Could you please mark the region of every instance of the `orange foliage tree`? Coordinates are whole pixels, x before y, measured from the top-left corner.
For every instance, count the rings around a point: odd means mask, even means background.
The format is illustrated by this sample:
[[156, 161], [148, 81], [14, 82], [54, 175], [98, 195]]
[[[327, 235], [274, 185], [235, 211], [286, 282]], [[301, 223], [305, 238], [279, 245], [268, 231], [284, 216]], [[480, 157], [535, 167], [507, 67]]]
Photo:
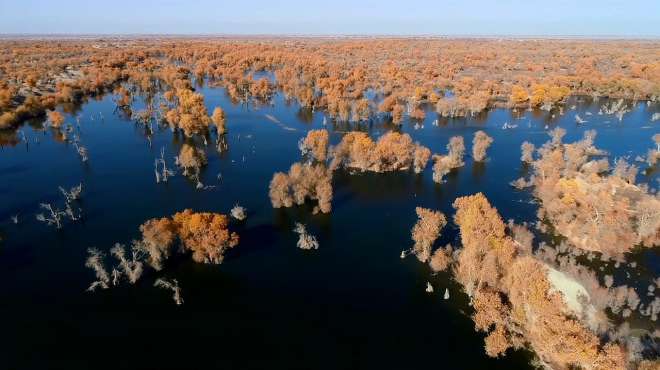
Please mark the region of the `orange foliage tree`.
[[440, 231], [446, 224], [446, 218], [443, 213], [420, 207], [416, 207], [415, 211], [416, 211], [418, 218], [418, 222], [412, 227], [411, 236], [414, 242], [413, 252], [421, 262], [427, 262], [431, 256], [432, 246], [435, 241], [440, 235]]
[[149, 220], [139, 227], [142, 233], [141, 248], [146, 253], [148, 263], [157, 270], [161, 269], [164, 261], [170, 256], [172, 247], [176, 239], [179, 239], [184, 250], [192, 252], [192, 257], [196, 262], [214, 264], [222, 263], [226, 251], [236, 246], [239, 241], [239, 237], [236, 233], [229, 230], [229, 218], [222, 214], [206, 212], [193, 212], [190, 208], [175, 214], [170, 218], [157, 218]]
[[63, 124], [65, 119], [64, 117], [60, 112], [56, 111], [52, 111], [48, 113], [48, 118], [50, 123], [52, 127], [58, 128]]
[[566, 302], [563, 289], [550, 283], [548, 266], [527, 254], [524, 248], [519, 248], [509, 235], [496, 209], [491, 206], [483, 194], [457, 198], [453, 205], [456, 209], [455, 221], [460, 230], [462, 247], [459, 254], [454, 271], [456, 277], [470, 297], [475, 311], [473, 318], [476, 329], [488, 332], [485, 342], [486, 353], [491, 356], [500, 356], [510, 347], [519, 348], [529, 345], [545, 364], [560, 368], [623, 369], [628, 367], [626, 354], [619, 344], [602, 340], [586, 325], [574, 317]]
[[239, 236], [234, 232], [230, 232], [228, 228], [229, 220], [227, 216], [221, 214], [204, 212], [196, 213], [189, 209], [177, 213], [171, 218], [174, 224], [178, 235], [186, 249], [192, 251], [194, 260], [198, 262], [218, 264], [223, 261], [225, 252], [238, 244], [239, 240]]
[[483, 131], [479, 130], [474, 134], [473, 142], [472, 155], [475, 161], [480, 162], [485, 160], [487, 156], [486, 152], [489, 147], [493, 142], [493, 138], [489, 136]]
[[328, 213], [331, 211], [332, 191], [332, 183], [331, 185], [332, 173], [322, 164], [306, 164], [294, 163], [291, 167], [288, 173], [279, 172], [275, 173], [269, 187], [269, 194], [273, 208], [290, 207], [294, 204], [300, 205], [304, 204], [307, 199], [318, 200], [318, 210], [324, 213]]
[[430, 150], [417, 143], [413, 143], [412, 138], [407, 134], [402, 134], [395, 132], [388, 132], [375, 143], [366, 133], [353, 131], [346, 134], [332, 152], [332, 160], [330, 166], [332, 170], [342, 167], [358, 169], [362, 171], [385, 172], [412, 168], [419, 173], [425, 168], [430, 156]]
[[213, 112], [212, 116], [212, 120], [216, 127], [219, 135], [220, 134], [221, 135], [226, 133], [226, 129], [225, 114], [221, 107], [216, 107]]
[[299, 146], [303, 156], [309, 155], [312, 158], [320, 162], [325, 162], [327, 158], [328, 149], [329, 135], [327, 130], [312, 130], [308, 132], [307, 136], [300, 141]]

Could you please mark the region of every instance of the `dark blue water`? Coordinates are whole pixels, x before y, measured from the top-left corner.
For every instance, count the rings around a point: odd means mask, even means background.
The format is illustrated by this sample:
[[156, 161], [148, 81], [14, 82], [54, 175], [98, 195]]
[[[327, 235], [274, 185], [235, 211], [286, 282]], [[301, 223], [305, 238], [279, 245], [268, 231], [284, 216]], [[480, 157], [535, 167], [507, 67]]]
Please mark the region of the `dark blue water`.
[[[520, 161], [520, 145], [525, 139], [539, 146], [548, 139], [546, 132], [557, 125], [567, 129], [566, 142], [580, 139], [584, 130], [597, 129], [596, 145], [609, 151], [611, 163], [615, 157], [643, 155], [653, 144], [651, 137], [660, 129], [649, 121], [656, 109], [639, 103], [620, 123], [615, 117], [597, 115], [598, 104], [580, 102], [576, 111], [590, 122], [577, 127], [572, 110], [552, 120], [549, 113], [495, 110], [474, 119], [439, 120], [439, 126], [431, 125], [436, 116], [429, 111], [423, 128], [414, 129], [415, 122], [406, 122], [399, 128], [436, 153], [443, 152], [450, 136], [462, 135], [470, 152], [473, 132], [482, 129], [495, 139], [485, 164], [475, 164], [468, 156], [465, 166], [450, 174], [444, 184], [433, 184], [431, 165], [421, 174], [335, 174], [333, 208], [329, 215], [312, 215], [312, 206], [272, 209], [268, 196], [268, 185], [274, 171], [286, 171], [300, 156], [296, 143], [309, 130], [323, 127], [323, 113], [306, 111], [277, 94], [272, 105], [232, 105], [222, 89], [204, 87], [203, 92], [210, 112], [218, 104], [227, 112], [228, 151], [218, 155], [210, 135], [208, 148], [199, 137], [192, 141], [158, 127], [148, 142], [145, 129], [115, 112], [111, 95], [88, 103], [66, 117], [75, 126], [75, 115], [80, 115], [80, 142], [89, 149], [89, 162], [81, 163], [73, 145], [55, 140], [57, 135], [37, 122], [21, 127], [29, 144], [10, 140], [13, 134], [3, 133], [0, 154], [0, 265], [1, 369], [187, 368], [296, 369], [392, 368], [411, 369], [434, 367], [474, 369], [496, 368], [529, 369], [530, 354], [511, 350], [505, 358], [490, 359], [483, 352], [483, 335], [474, 331], [467, 299], [446, 272], [433, 276], [428, 268], [413, 257], [400, 260], [399, 251], [411, 247], [410, 230], [416, 220], [415, 206], [431, 207], [453, 215], [451, 204], [456, 197], [483, 191], [506, 220], [535, 221], [537, 207], [528, 191], [515, 191], [508, 183], [524, 174]], [[149, 269], [138, 283], [90, 293], [84, 291], [93, 279], [93, 272], [84, 267], [87, 247], [108, 251], [115, 242], [127, 243], [140, 236], [138, 226], [149, 218], [167, 216], [184, 209], [227, 213], [236, 202], [248, 209], [248, 221], [232, 225], [242, 239], [220, 266], [197, 264], [185, 256], [172, 257], [160, 273]], [[152, 163], [164, 147], [169, 166], [185, 141], [206, 149], [209, 161], [200, 178], [205, 185], [215, 185], [214, 189], [196, 191], [194, 182], [180, 175], [156, 185]], [[85, 186], [81, 204], [85, 219], [58, 230], [35, 221], [41, 201], [64, 205], [57, 186], [70, 187], [82, 182]], [[357, 125], [334, 124], [327, 120], [332, 142], [337, 144], [343, 132], [357, 128], [376, 136], [396, 128], [381, 120]], [[304, 222], [320, 242], [319, 251], [297, 250], [294, 222]], [[169, 292], [152, 287], [156, 277], [177, 278], [183, 290], [184, 306], [174, 305]], [[641, 268], [658, 276], [657, 251], [637, 255]], [[457, 230], [450, 222], [436, 246], [457, 242]], [[658, 172], [640, 173], [638, 180], [657, 188]], [[435, 286], [435, 295], [424, 291], [427, 280]], [[445, 288], [450, 289], [451, 299], [441, 299]], [[518, 127], [502, 130], [505, 121]], [[13, 224], [9, 217], [18, 214], [19, 224]], [[280, 125], [268, 119], [267, 114], [281, 121]]]

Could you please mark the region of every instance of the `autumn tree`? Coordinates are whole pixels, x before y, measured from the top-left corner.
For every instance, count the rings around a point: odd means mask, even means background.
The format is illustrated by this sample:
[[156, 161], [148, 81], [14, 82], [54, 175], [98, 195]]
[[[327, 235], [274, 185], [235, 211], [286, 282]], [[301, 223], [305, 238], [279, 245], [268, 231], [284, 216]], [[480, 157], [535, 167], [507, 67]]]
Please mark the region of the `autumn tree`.
[[221, 135], [226, 133], [226, 129], [225, 114], [221, 107], [216, 107], [213, 112], [212, 116], [212, 120], [216, 127], [219, 135], [220, 134]]
[[144, 249], [148, 258], [148, 262], [154, 269], [158, 270], [162, 269], [163, 262], [170, 256], [171, 250], [177, 236], [177, 231], [175, 223], [169, 218], [155, 218], [147, 221], [143, 224], [140, 227]]
[[439, 236], [441, 230], [446, 224], [446, 217], [440, 212], [420, 207], [416, 207], [415, 211], [417, 212], [418, 220], [411, 230], [411, 237], [415, 243], [413, 247], [413, 252], [421, 262], [427, 262], [431, 256], [432, 245]]
[[434, 182], [439, 183], [443, 182], [443, 177], [451, 171], [452, 169], [462, 167], [464, 163], [463, 159], [465, 151], [464, 141], [462, 136], [455, 136], [450, 139], [448, 145], [446, 146], [448, 153], [447, 155], [434, 155], [433, 158], [434, 162], [433, 169], [433, 178]]
[[457, 261], [455, 272], [456, 279], [462, 284], [469, 295], [473, 295], [475, 291], [486, 285], [491, 286], [498, 286], [508, 266], [515, 256], [516, 250], [511, 239], [506, 236], [506, 228], [496, 209], [492, 207], [482, 192], [475, 195], [457, 198], [453, 205], [456, 210], [454, 221], [459, 226], [461, 233], [461, 243], [463, 247]]
[[177, 89], [176, 94], [178, 102], [176, 114], [178, 121], [177, 126], [181, 128], [186, 136], [191, 136], [195, 134], [199, 134], [206, 130], [211, 122], [211, 118], [209, 117], [204, 102], [204, 96], [191, 90], [182, 87], [181, 89]]
[[193, 259], [197, 262], [216, 264], [222, 263], [226, 251], [236, 246], [239, 241], [239, 237], [235, 232], [230, 232], [228, 228], [229, 220], [227, 216], [221, 214], [204, 212], [196, 213], [189, 209], [173, 214], [172, 220], [176, 228], [179, 237], [184, 247], [193, 253]]
[[510, 101], [513, 106], [520, 106], [526, 103], [529, 99], [529, 95], [527, 91], [522, 87], [518, 85], [514, 85], [511, 90], [511, 92]]
[[655, 134], [652, 138], [657, 148], [653, 149], [649, 149], [646, 160], [649, 166], [652, 167], [660, 160], [660, 134]]
[[442, 183], [444, 176], [450, 172], [452, 168], [451, 165], [451, 159], [447, 156], [438, 155], [434, 155], [433, 158], [434, 162], [433, 167], [433, 181], [437, 183]]
[[388, 132], [375, 143], [366, 133], [354, 131], [345, 134], [341, 142], [333, 150], [330, 166], [332, 170], [342, 167], [358, 169], [362, 171], [385, 172], [410, 169], [411, 167], [420, 172], [425, 168], [428, 160], [428, 153], [422, 145], [413, 142], [411, 137], [407, 134], [402, 134], [394, 132]]
[[56, 111], [52, 111], [48, 113], [48, 118], [51, 125], [51, 126], [55, 128], [59, 128], [64, 122], [65, 118], [64, 117], [60, 112]]
[[307, 156], [319, 162], [326, 162], [327, 157], [329, 137], [328, 130], [313, 130], [309, 131], [306, 137], [300, 140], [299, 147], [303, 156]]
[[660, 202], [644, 188], [634, 185], [637, 169], [623, 160], [618, 160], [614, 169], [609, 172], [609, 165], [606, 158], [594, 160], [590, 157], [605, 153], [594, 146], [595, 132], [586, 131], [583, 139], [573, 143], [563, 143], [562, 138], [566, 131], [562, 129], [556, 129], [550, 132], [551, 140], [538, 149], [539, 157], [532, 163], [534, 194], [540, 201], [541, 205], [538, 215], [551, 222], [557, 232], [564, 236], [576, 247], [583, 250], [604, 252], [607, 256], [616, 256], [627, 252], [636, 245], [653, 246], [660, 240]]
[[200, 169], [207, 164], [207, 159], [206, 155], [204, 151], [200, 149], [188, 144], [184, 144], [181, 148], [178, 156], [177, 157], [177, 163], [184, 171], [184, 176], [195, 174], [199, 173]]
[[2, 112], [4, 113], [0, 113], [0, 129], [7, 129], [13, 126], [17, 123], [18, 119], [16, 113], [12, 112]]
[[403, 105], [399, 104], [395, 104], [392, 109], [392, 122], [396, 124], [400, 124], [402, 122], [404, 113], [404, 109]]
[[229, 218], [223, 214], [204, 212], [193, 212], [189, 208], [170, 217], [149, 219], [139, 227], [143, 238], [135, 244], [139, 250], [144, 253], [150, 266], [157, 270], [162, 269], [164, 261], [170, 257], [174, 245], [177, 240], [182, 244], [180, 250], [192, 252], [193, 259], [197, 262], [216, 264], [221, 263], [227, 250], [233, 248], [238, 244], [239, 238], [237, 234], [229, 230]]
[[431, 157], [431, 152], [429, 148], [420, 145], [416, 145], [413, 155], [413, 168], [415, 173], [419, 173], [423, 172], [426, 167], [428, 162]]
[[488, 136], [484, 131], [479, 130], [474, 134], [473, 142], [472, 155], [475, 161], [480, 162], [485, 160], [487, 156], [486, 152], [489, 147], [493, 141], [492, 137]]
[[464, 164], [463, 160], [465, 152], [465, 147], [464, 140], [462, 136], [455, 136], [451, 137], [447, 146], [448, 155], [449, 159], [449, 164], [451, 168], [455, 168], [462, 167]]
[[551, 280], [552, 271], [548, 266], [522, 251], [508, 234], [506, 227], [497, 211], [480, 192], [475, 195], [459, 198], [453, 203], [456, 209], [455, 222], [459, 226], [462, 246], [454, 270], [455, 276], [470, 297], [474, 312], [475, 329], [487, 332], [485, 348], [487, 354], [494, 357], [501, 355], [510, 347], [518, 348], [529, 346], [543, 362], [562, 368], [625, 369], [627, 362], [625, 353], [619, 344], [602, 340], [574, 315], [566, 301], [569, 290]]
[[[382, 92], [384, 99], [377, 110], [390, 114], [397, 124], [403, 119], [406, 103], [410, 106], [410, 117], [421, 117], [420, 102], [434, 103], [439, 114], [452, 117], [474, 115], [490, 107], [507, 104], [513, 107], [527, 105], [548, 109], [565, 102], [567, 96], [575, 94], [644, 100], [657, 96], [653, 77], [657, 75], [657, 52], [643, 41], [617, 40], [595, 43], [591, 40], [389, 40], [362, 40], [359, 47], [351, 39], [319, 40], [301, 39], [295, 43], [274, 39], [256, 43], [245, 39], [219, 45], [215, 40], [137, 40], [108, 47], [98, 47], [97, 40], [79, 40], [67, 44], [30, 40], [7, 40], [2, 42], [5, 50], [12, 50], [8, 63], [3, 63], [3, 78], [0, 84], [0, 114], [6, 122], [15, 113], [16, 124], [55, 108], [57, 104], [77, 102], [88, 96], [97, 96], [117, 86], [117, 104], [128, 110], [136, 93], [154, 97], [158, 88], [166, 89], [163, 98], [174, 112], [167, 117], [190, 136], [206, 129], [208, 117], [185, 102], [193, 91], [190, 77], [209, 78], [210, 83], [224, 87], [233, 100], [246, 100], [251, 96], [261, 100], [268, 100], [276, 87], [305, 107], [325, 110], [329, 116], [343, 120], [365, 120], [370, 114], [367, 108], [374, 101], [364, 95], [367, 90]], [[275, 84], [264, 78], [254, 79], [254, 71], [268, 71], [276, 76]], [[20, 103], [34, 97], [42, 106], [35, 110]], [[479, 49], [479, 55], [466, 57], [465, 50]]]
[[318, 200], [318, 209], [323, 213], [328, 213], [331, 211], [332, 191], [332, 186], [331, 182], [332, 174], [323, 164], [308, 164], [294, 163], [287, 173], [278, 172], [274, 174], [269, 187], [269, 194], [273, 208], [290, 207], [294, 204], [299, 205], [304, 204], [307, 199]]
[[526, 141], [522, 143], [521, 148], [522, 155], [521, 156], [521, 161], [525, 163], [529, 164], [533, 162], [533, 155], [535, 148], [534, 144], [531, 143], [527, 141]]
[[429, 265], [434, 272], [438, 272], [447, 270], [447, 269], [453, 261], [453, 249], [451, 245], [447, 244], [445, 247], [439, 248], [434, 251], [429, 261]]

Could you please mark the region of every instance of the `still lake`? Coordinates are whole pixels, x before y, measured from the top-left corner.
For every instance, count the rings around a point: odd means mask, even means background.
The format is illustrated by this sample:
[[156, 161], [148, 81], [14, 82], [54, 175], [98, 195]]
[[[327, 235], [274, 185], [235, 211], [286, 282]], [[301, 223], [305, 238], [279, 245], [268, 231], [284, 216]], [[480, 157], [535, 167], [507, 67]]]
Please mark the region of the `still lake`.
[[[651, 138], [660, 128], [650, 117], [659, 107], [638, 102], [620, 123], [616, 117], [597, 114], [601, 102], [573, 98], [561, 116], [539, 111], [514, 112], [499, 108], [472, 119], [438, 119], [430, 110], [421, 128], [408, 120], [399, 128], [381, 120], [358, 124], [324, 123], [324, 114], [301, 109], [278, 93], [269, 106], [232, 104], [222, 88], [200, 87], [210, 112], [219, 105], [226, 111], [228, 152], [217, 153], [212, 133], [205, 148], [200, 137], [193, 141], [206, 151], [209, 162], [199, 178], [212, 189], [196, 190], [195, 183], [179, 174], [166, 183], [155, 184], [153, 165], [163, 147], [169, 167], [186, 139], [165, 127], [157, 128], [148, 142], [145, 128], [116, 113], [111, 94], [89, 101], [65, 116], [89, 151], [89, 161], [82, 164], [72, 144], [56, 140], [54, 131], [35, 122], [21, 127], [27, 143], [14, 141], [11, 133], [1, 133], [0, 164], [0, 310], [1, 324], [0, 355], [3, 369], [195, 368], [252, 369], [416, 369], [433, 367], [471, 369], [530, 369], [531, 354], [519, 350], [499, 359], [488, 358], [483, 351], [483, 334], [474, 332], [467, 298], [447, 272], [435, 275], [412, 256], [400, 260], [400, 251], [411, 247], [410, 230], [416, 220], [416, 205], [441, 210], [451, 219], [454, 198], [482, 191], [506, 220], [535, 222], [537, 207], [529, 191], [514, 190], [508, 183], [526, 173], [520, 161], [520, 144], [526, 140], [538, 146], [548, 140], [547, 131], [559, 125], [567, 130], [566, 143], [580, 139], [585, 130], [597, 129], [596, 146], [609, 151], [609, 158], [628, 157], [630, 162], [654, 146]], [[451, 173], [441, 185], [433, 183], [431, 163], [421, 175], [411, 173], [353, 174], [339, 170], [333, 178], [334, 198], [330, 215], [312, 215], [312, 205], [273, 210], [268, 195], [268, 185], [275, 171], [285, 171], [300, 158], [297, 142], [311, 129], [328, 128], [333, 145], [350, 129], [365, 130], [375, 138], [392, 129], [404, 131], [435, 153], [443, 153], [450, 136], [463, 135], [467, 148], [466, 165]], [[220, 265], [197, 264], [185, 255], [171, 258], [160, 273], [147, 269], [140, 282], [91, 293], [85, 291], [94, 278], [93, 272], [84, 266], [88, 247], [96, 247], [106, 252], [117, 242], [126, 244], [140, 236], [139, 225], [149, 218], [168, 216], [185, 209], [226, 213], [237, 203], [248, 209], [247, 221], [231, 223], [242, 239]], [[64, 204], [58, 186], [69, 188], [83, 182], [84, 190], [80, 204], [85, 217], [58, 230], [34, 219], [42, 202]], [[482, 129], [494, 138], [487, 163], [475, 164], [469, 156], [473, 132]], [[659, 274], [660, 262], [658, 248], [637, 253], [641, 281]], [[318, 251], [297, 250], [294, 222], [304, 222], [321, 243]], [[156, 277], [178, 278], [185, 303], [176, 307], [169, 292], [152, 286]], [[435, 246], [458, 242], [458, 233], [451, 220]], [[658, 170], [639, 174], [638, 181], [658, 187]], [[577, 113], [589, 122], [577, 126], [574, 117]], [[425, 292], [427, 280], [436, 288], [432, 295]], [[449, 289], [451, 299], [443, 300], [444, 289]], [[503, 129], [504, 122], [516, 128]], [[11, 221], [18, 214], [18, 225]]]

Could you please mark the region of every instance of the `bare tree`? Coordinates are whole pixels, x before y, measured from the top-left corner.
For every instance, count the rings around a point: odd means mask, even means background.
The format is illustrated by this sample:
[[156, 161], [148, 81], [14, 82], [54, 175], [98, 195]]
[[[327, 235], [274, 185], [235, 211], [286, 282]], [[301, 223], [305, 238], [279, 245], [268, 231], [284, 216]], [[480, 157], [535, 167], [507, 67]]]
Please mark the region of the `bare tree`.
[[65, 201], [65, 207], [64, 214], [69, 217], [72, 221], [77, 221], [81, 219], [82, 217], [82, 212], [79, 208], [75, 211], [71, 203], [67, 201], [66, 203]]
[[305, 250], [318, 249], [319, 244], [315, 236], [312, 235], [307, 232], [305, 225], [297, 222], [293, 231], [299, 235], [299, 239], [297, 243], [297, 247]]
[[163, 278], [160, 278], [155, 281], [154, 286], [173, 291], [173, 299], [177, 305], [183, 304], [183, 300], [181, 294], [181, 288], [180, 288], [177, 280], [173, 279], [169, 281]]
[[237, 204], [231, 209], [231, 216], [236, 219], [240, 221], [245, 220], [247, 216], [245, 208]]
[[36, 215], [36, 219], [49, 225], [55, 225], [57, 229], [62, 229], [62, 217], [67, 215], [67, 212], [53, 207], [50, 203], [41, 203], [40, 207], [46, 210], [48, 214], [41, 213]]
[[577, 124], [582, 124], [588, 122], [588, 121], [583, 119], [578, 115], [580, 114], [576, 114], [575, 116], [575, 120]]
[[154, 163], [155, 169], [156, 183], [160, 183], [160, 181], [167, 182], [169, 177], [175, 175], [175, 171], [168, 169], [164, 156], [164, 146], [161, 149], [161, 154], [160, 158], [156, 158]]
[[134, 244], [130, 259], [126, 257], [125, 246], [117, 242], [114, 247], [110, 251], [113, 256], [119, 261], [119, 269], [128, 279], [131, 284], [134, 284], [140, 277], [143, 271], [143, 265], [139, 255], [139, 248]]
[[110, 278], [103, 264], [103, 253], [95, 248], [89, 248], [88, 251], [89, 256], [86, 261], [85, 266], [95, 271], [96, 280], [88, 287], [87, 291], [95, 291], [97, 288], [106, 289], [109, 287]]
[[75, 147], [79, 155], [82, 162], [87, 162], [89, 158], [88, 156], [88, 152], [87, 148], [81, 145], [78, 145], [78, 143], [74, 143], [74, 147]]
[[59, 188], [60, 192], [64, 195], [66, 202], [69, 203], [80, 198], [82, 191], [82, 183], [81, 183], [77, 186], [72, 187], [69, 191], [60, 186]]
[[122, 274], [120, 271], [113, 267], [112, 274], [111, 272], [112, 278], [112, 285], [114, 286], [118, 285], [120, 279]]

